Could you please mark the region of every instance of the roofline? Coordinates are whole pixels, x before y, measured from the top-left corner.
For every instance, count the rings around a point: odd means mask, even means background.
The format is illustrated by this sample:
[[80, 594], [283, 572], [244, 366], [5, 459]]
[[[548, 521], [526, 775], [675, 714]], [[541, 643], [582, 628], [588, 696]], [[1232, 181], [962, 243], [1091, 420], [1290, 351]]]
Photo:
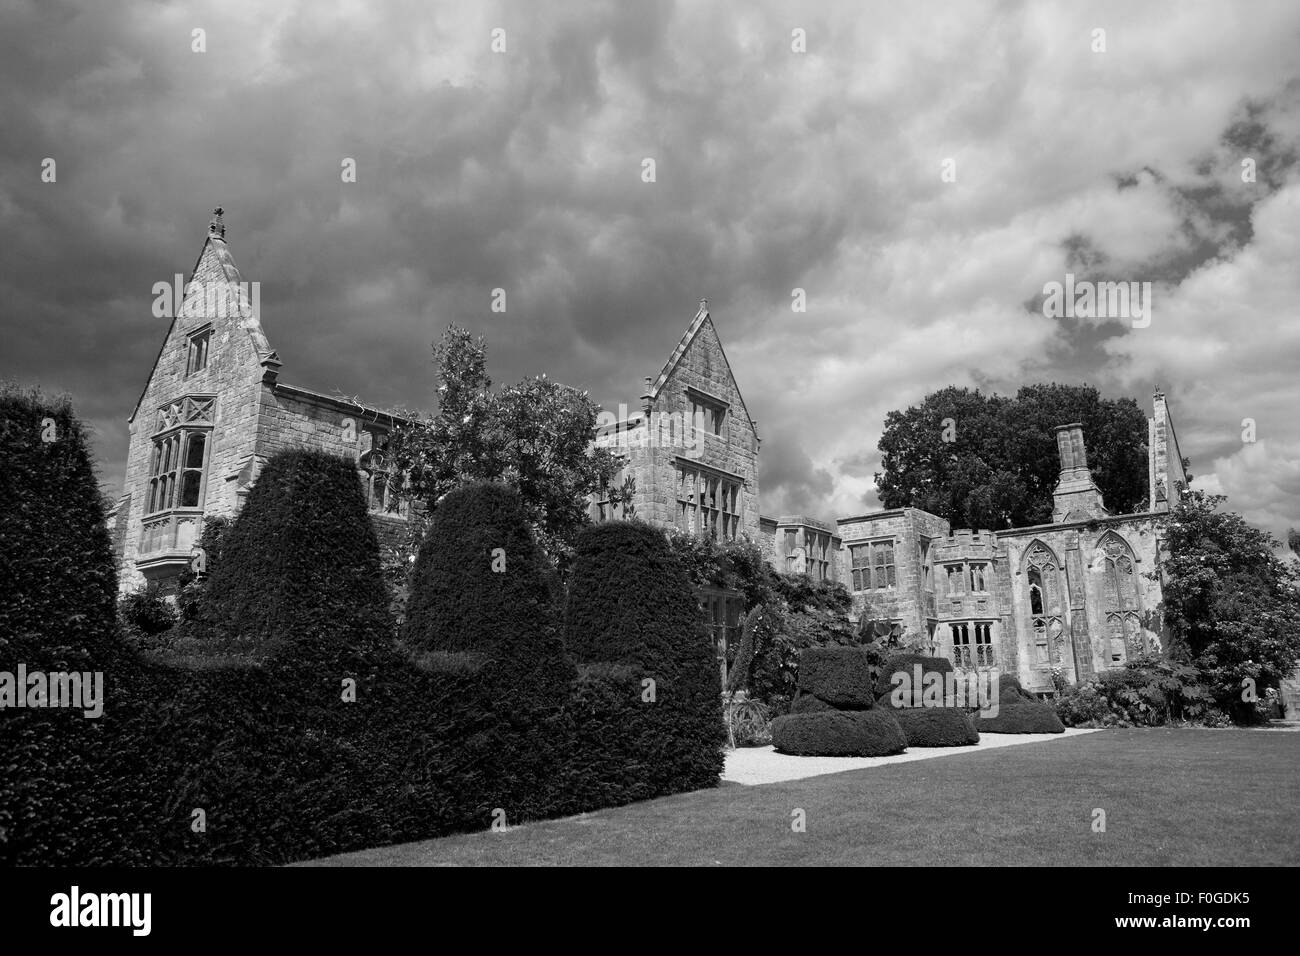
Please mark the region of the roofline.
[[271, 387], [274, 392], [281, 392], [327, 405], [339, 410], [360, 412], [374, 416], [376, 420], [385, 419], [391, 424], [416, 424], [417, 420], [400, 413], [355, 402], [302, 387], [276, 381]]
[[[698, 311], [679, 340], [659, 374], [652, 382], [648, 395], [649, 399], [656, 400], [671, 374], [676, 368], [706, 321], [712, 324], [712, 318], [707, 306], [707, 300], [702, 299]], [[739, 403], [754, 432], [755, 439], [761, 440], [756, 423], [750, 414], [737, 378], [726, 354], [725, 347], [715, 325], [714, 330], [723, 360], [735, 388]]]
[[[127, 420], [128, 424], [133, 423], [141, 407], [168, 341], [182, 310], [183, 302], [176, 305], [167, 330], [161, 343], [156, 356], [136, 404]], [[198, 255], [182, 286], [182, 294], [193, 280], [208, 245], [214, 237], [210, 232], [206, 237]]]

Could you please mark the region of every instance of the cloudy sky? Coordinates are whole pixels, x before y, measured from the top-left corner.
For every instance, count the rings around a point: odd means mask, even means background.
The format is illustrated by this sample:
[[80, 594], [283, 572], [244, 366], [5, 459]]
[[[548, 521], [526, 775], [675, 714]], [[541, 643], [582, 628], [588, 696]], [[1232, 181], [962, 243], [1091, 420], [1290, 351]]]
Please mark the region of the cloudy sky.
[[[452, 321], [486, 336], [493, 378], [503, 384], [540, 372], [587, 389], [608, 407], [635, 403], [705, 296], [763, 440], [763, 512], [844, 515], [872, 506], [883, 415], [949, 383], [1007, 392], [1037, 381], [1087, 382], [1148, 407], [1153, 385], [1164, 386], [1198, 485], [1228, 494], [1235, 509], [1277, 533], [1300, 523], [1300, 7], [1293, 0], [1192, 3], [535, 2], [506, 3], [350, 2], [0, 2], [0, 375], [71, 393], [95, 431], [106, 490], [120, 489], [129, 416], [166, 329], [151, 313], [152, 285], [193, 267], [214, 205], [224, 205], [228, 242], [245, 279], [260, 281], [263, 327], [284, 363], [281, 380], [382, 405], [431, 406], [430, 342]], [[1042, 287], [1066, 275], [1153, 283], [1151, 323], [1043, 316]], [[507, 289], [507, 313], [489, 311], [495, 287]], [[57, 182], [40, 181], [44, 158], [56, 159]], [[357, 182], [342, 183], [343, 159], [356, 160]], [[807, 312], [791, 311], [794, 288], [806, 290]], [[655, 160], [655, 182], [642, 182], [644, 159]], [[1242, 441], [1245, 418], [1254, 419], [1256, 441]]]

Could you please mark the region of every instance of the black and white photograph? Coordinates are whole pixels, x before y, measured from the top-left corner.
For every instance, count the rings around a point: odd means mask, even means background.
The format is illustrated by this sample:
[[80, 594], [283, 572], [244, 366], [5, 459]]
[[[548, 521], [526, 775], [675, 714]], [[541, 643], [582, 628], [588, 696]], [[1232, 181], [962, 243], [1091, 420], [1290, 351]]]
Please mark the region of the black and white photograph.
[[[1007, 918], [1010, 939], [1180, 940], [1199, 932], [1228, 947], [1293, 932], [1260, 869], [1300, 866], [1300, 13], [1295, 0], [917, 0], [534, 0], [0, 0], [0, 869], [3, 924], [47, 938], [202, 940], [196, 896], [235, 893], [247, 918], [274, 893], [422, 892], [409, 868], [913, 868], [934, 880], [924, 905]], [[877, 943], [903, 908], [902, 885], [882, 874], [862, 883]]]

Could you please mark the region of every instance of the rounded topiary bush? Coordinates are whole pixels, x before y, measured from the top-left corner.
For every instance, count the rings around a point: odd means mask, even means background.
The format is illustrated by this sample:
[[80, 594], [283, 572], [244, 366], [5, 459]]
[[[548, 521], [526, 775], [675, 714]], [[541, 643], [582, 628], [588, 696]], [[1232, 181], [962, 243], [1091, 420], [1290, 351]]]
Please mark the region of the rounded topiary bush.
[[806, 647], [799, 656], [798, 685], [801, 691], [810, 694], [835, 707], [845, 709], [869, 709], [874, 702], [872, 669], [875, 662], [867, 648], [848, 646]]
[[5, 505], [0, 510], [0, 667], [11, 672], [19, 661], [34, 670], [54, 663], [77, 668], [110, 652], [114, 644], [117, 578], [104, 507], [83, 428], [67, 399], [49, 400], [36, 392], [6, 384], [0, 387], [0, 491]]
[[[611, 766], [624, 767], [623, 774], [653, 778], [662, 793], [716, 785], [723, 766], [724, 725], [719, 667], [688, 574], [662, 531], [640, 521], [615, 521], [588, 527], [578, 536], [570, 576], [565, 616], [565, 645], [581, 666], [581, 686], [602, 690], [598, 698], [583, 694], [582, 700], [600, 701], [590, 712], [574, 711], [583, 737], [587, 727], [609, 722], [614, 731], [604, 735], [601, 745]], [[622, 676], [614, 683], [599, 674], [613, 665]]]
[[794, 714], [815, 712], [839, 709], [813, 694], [798, 690], [790, 708], [790, 713]]
[[980, 733], [1021, 733], [1032, 734], [1063, 733], [1065, 728], [1053, 708], [1047, 704], [1036, 700], [1028, 700], [1013, 693], [1000, 695], [997, 715], [990, 717], [976, 716], [973, 722]]
[[[914, 653], [906, 652], [892, 655], [878, 669], [875, 686], [876, 698], [879, 702], [889, 700], [895, 687], [893, 680], [895, 674], [906, 674], [910, 686], [916, 683], [916, 666], [920, 666], [922, 676], [932, 673], [942, 676], [955, 671], [950, 659], [942, 657], [935, 657]], [[922, 687], [917, 687], [916, 694], [921, 694]]]
[[908, 747], [945, 747], [966, 746], [978, 743], [979, 735], [968, 716], [961, 709], [945, 707], [923, 707], [919, 708], [901, 708], [891, 710], [906, 738]]
[[1000, 674], [998, 678], [998, 700], [1018, 698], [1038, 703], [1038, 697], [1024, 689], [1017, 676], [1010, 674]]
[[815, 756], [882, 756], [900, 753], [907, 747], [907, 740], [893, 714], [883, 709], [852, 711], [832, 710], [784, 715], [775, 719], [772, 725], [772, 738], [775, 749], [785, 754]]
[[492, 665], [484, 672], [495, 685], [510, 685], [531, 697], [562, 698], [575, 671], [564, 649], [553, 571], [534, 536], [518, 492], [503, 483], [481, 482], [460, 487], [446, 495], [437, 505], [410, 577], [403, 641], [416, 652], [466, 653]]
[[565, 645], [579, 663], [614, 662], [636, 666], [646, 675], [688, 674], [693, 680], [705, 679], [717, 695], [721, 690], [715, 651], [707, 634], [689, 576], [661, 530], [636, 520], [607, 522], [585, 529], [577, 539], [565, 616]]
[[207, 582], [202, 620], [181, 627], [185, 637], [198, 637], [206, 649], [254, 659], [290, 652], [297, 656], [338, 660], [382, 646], [391, 636], [388, 595], [381, 573], [378, 545], [354, 462], [321, 452], [296, 449], [274, 455], [262, 470], [241, 511], [222, 538], [222, 557]]

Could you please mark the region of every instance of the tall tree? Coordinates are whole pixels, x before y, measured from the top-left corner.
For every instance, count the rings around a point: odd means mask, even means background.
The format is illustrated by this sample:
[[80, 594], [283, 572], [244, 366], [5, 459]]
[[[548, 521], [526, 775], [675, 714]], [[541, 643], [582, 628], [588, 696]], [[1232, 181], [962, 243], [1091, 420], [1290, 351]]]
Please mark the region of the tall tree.
[[618, 465], [610, 451], [591, 447], [599, 408], [584, 392], [552, 381], [543, 374], [493, 393], [488, 372], [484, 339], [451, 324], [435, 347], [438, 412], [394, 432], [390, 446], [391, 456], [411, 469], [406, 492], [434, 509], [445, 494], [464, 484], [483, 481], [501, 481], [517, 489], [540, 544], [554, 560], [570, 554], [574, 537], [587, 522], [587, 495], [607, 485]]
[[1250, 526], [1237, 514], [1218, 510], [1225, 497], [1193, 491], [1184, 495], [1169, 517], [1166, 542], [1169, 554], [1161, 566], [1166, 578], [1163, 589], [1165, 620], [1178, 640], [1172, 652], [1188, 658], [1210, 682], [1223, 706], [1233, 709], [1239, 717], [1250, 715], [1242, 682], [1249, 678], [1260, 696], [1266, 687], [1274, 687], [1300, 663], [1300, 572], [1295, 563], [1278, 557], [1279, 542], [1266, 532]]
[[948, 519], [954, 527], [1000, 529], [1050, 522], [1053, 492], [1060, 472], [1054, 426], [1078, 421], [1083, 424], [1090, 468], [1110, 510], [1122, 513], [1141, 509], [1146, 496], [1146, 418], [1132, 399], [1103, 400], [1094, 387], [1041, 384], [1022, 387], [1014, 398], [984, 394], [977, 390], [948, 387], [927, 395], [919, 405], [888, 413], [879, 446], [883, 470], [875, 476], [884, 507], [918, 507]]

